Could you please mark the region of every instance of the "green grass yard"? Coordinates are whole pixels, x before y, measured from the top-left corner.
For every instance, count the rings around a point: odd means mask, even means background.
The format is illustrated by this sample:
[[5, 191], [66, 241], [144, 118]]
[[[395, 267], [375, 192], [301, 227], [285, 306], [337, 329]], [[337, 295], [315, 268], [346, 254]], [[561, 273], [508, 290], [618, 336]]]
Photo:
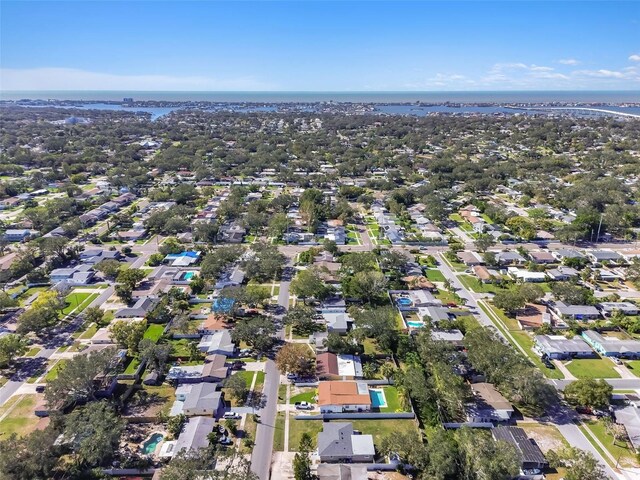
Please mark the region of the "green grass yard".
[[[639, 463], [633, 450], [626, 441], [616, 441], [615, 443], [612, 435], [608, 433], [605, 424], [600, 420], [596, 421], [586, 421], [580, 427], [582, 430], [587, 429], [604, 445], [607, 450], [615, 459], [619, 459], [620, 465], [622, 467], [638, 467]], [[604, 459], [608, 459], [607, 455], [603, 455]], [[593, 443], [591, 439], [587, 434], [587, 438]], [[600, 450], [599, 445], [596, 449]]]
[[150, 324], [144, 334], [143, 338], [153, 340], [151, 341], [157, 342], [162, 335], [164, 330], [164, 326], [159, 324]]
[[444, 276], [439, 270], [430, 268], [426, 270], [426, 275], [427, 279], [433, 282], [442, 282], [446, 281]]
[[620, 378], [620, 376], [614, 368], [614, 364], [610, 360], [601, 358], [595, 359], [575, 359], [565, 364], [566, 368], [577, 378]]
[[302, 402], [315, 403], [315, 398], [317, 393], [315, 388], [303, 389], [306, 391], [291, 396], [290, 401], [291, 404], [295, 404], [297, 402]]

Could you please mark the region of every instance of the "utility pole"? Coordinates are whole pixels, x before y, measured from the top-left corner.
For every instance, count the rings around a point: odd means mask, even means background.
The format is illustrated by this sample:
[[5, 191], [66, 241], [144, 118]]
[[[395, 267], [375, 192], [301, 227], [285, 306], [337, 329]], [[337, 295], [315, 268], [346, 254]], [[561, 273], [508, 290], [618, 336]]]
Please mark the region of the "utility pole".
[[596, 243], [599, 241], [601, 228], [602, 225], [603, 215], [601, 212], [600, 219], [597, 234]]

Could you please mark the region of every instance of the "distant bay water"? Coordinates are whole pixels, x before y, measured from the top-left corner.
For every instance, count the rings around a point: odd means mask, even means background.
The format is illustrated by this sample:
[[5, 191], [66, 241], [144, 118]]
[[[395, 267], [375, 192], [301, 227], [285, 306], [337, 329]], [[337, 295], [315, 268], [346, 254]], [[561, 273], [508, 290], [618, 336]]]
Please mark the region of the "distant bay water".
[[132, 98], [137, 101], [175, 101], [288, 103], [327, 102], [379, 103], [443, 103], [447, 102], [458, 103], [529, 103], [552, 102], [601, 103], [609, 104], [640, 103], [640, 91], [492, 91], [460, 92], [454, 91], [424, 92], [207, 92], [149, 91], [70, 91], [0, 91], [0, 100], [41, 99], [83, 101], [120, 101], [124, 98]]

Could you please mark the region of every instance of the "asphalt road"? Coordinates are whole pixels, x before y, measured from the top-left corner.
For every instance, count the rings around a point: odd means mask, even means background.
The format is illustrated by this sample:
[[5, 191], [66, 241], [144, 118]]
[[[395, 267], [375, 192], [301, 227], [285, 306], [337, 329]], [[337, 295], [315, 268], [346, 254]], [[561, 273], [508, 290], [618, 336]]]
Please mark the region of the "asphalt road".
[[[265, 366], [265, 378], [263, 392], [266, 402], [260, 413], [260, 422], [257, 427], [255, 442], [251, 457], [251, 470], [262, 480], [269, 480], [273, 448], [274, 434], [277, 409], [277, 399], [280, 380], [280, 374], [274, 361], [268, 359]], [[287, 310], [289, 305], [289, 293], [290, 281], [281, 281], [278, 299], [278, 304]], [[287, 253], [288, 260], [286, 266], [292, 266], [292, 259], [297, 252], [289, 249]], [[285, 336], [284, 328], [280, 328], [274, 336], [283, 341]], [[277, 320], [282, 320], [280, 315]]]

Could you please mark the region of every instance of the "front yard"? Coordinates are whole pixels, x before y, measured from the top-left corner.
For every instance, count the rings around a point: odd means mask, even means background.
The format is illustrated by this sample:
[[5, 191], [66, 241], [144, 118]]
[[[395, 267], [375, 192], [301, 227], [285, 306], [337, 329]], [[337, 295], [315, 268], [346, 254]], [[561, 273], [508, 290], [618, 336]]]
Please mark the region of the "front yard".
[[570, 361], [565, 364], [566, 368], [577, 378], [593, 378], [597, 379], [604, 378], [620, 378], [620, 376], [614, 368], [614, 364], [610, 360], [602, 358], [597, 358], [595, 359], [575, 359]]

